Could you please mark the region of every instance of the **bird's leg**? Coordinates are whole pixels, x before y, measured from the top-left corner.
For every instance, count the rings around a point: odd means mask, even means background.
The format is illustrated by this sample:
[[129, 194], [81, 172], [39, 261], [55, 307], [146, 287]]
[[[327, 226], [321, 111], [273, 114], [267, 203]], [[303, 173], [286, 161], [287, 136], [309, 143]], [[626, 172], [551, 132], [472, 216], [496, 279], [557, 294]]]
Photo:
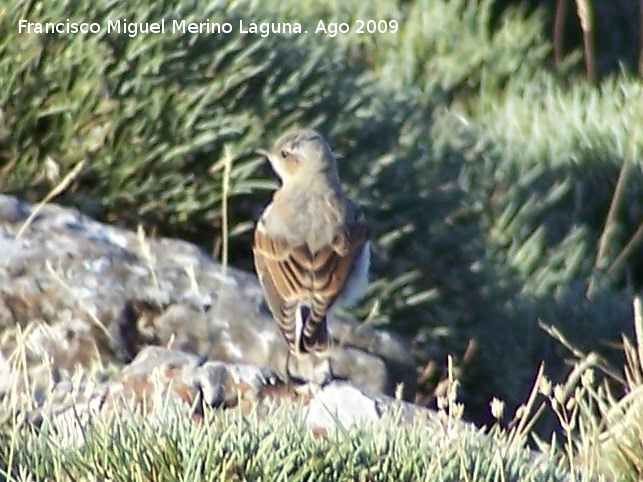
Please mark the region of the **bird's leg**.
[[290, 370], [290, 362], [292, 354], [290, 350], [287, 351], [285, 370], [286, 380], [287, 385], [293, 384], [291, 385], [301, 385], [306, 384], [306, 380], [292, 374]]
[[326, 386], [336, 378], [332, 369], [331, 359], [328, 355], [318, 356], [312, 355], [311, 358], [312, 363], [310, 377], [311, 378], [310, 383], [314, 384], [321, 388]]
[[289, 351], [286, 358], [286, 383], [293, 386], [297, 392], [302, 393], [313, 394], [327, 385], [336, 378], [333, 372], [330, 357], [326, 355], [320, 356], [313, 353], [300, 354], [296, 354]]
[[285, 377], [287, 386], [288, 385], [290, 385], [293, 380], [293, 378], [290, 372], [289, 365], [290, 367], [290, 361], [291, 353], [289, 349], [287, 352], [285, 367], [284, 372], [286, 376]]
[[325, 363], [327, 366], [327, 377], [322, 381], [320, 385], [323, 387], [327, 385], [336, 378], [336, 377], [332, 369], [332, 366], [330, 357], [326, 357]]

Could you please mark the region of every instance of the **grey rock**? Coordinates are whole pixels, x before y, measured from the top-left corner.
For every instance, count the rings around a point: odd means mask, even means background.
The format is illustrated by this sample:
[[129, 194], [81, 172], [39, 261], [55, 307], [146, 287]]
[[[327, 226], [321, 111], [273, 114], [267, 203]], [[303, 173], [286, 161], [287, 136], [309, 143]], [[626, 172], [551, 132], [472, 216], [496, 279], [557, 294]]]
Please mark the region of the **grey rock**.
[[[75, 209], [49, 204], [37, 208], [12, 196], [0, 195], [0, 348], [5, 358], [17, 348], [23, 349], [32, 380], [43, 386], [51, 383], [46, 374], [52, 367], [53, 382], [68, 378], [75, 368], [131, 361], [144, 348], [151, 345], [166, 346], [212, 360], [230, 363], [242, 363], [279, 371], [285, 366], [286, 346], [271, 316], [263, 307], [263, 295], [254, 275], [220, 265], [194, 245], [177, 239], [153, 238], [95, 221]], [[392, 393], [399, 381], [406, 384], [406, 395], [413, 396], [416, 374], [409, 348], [403, 341], [391, 334], [343, 317], [333, 321], [332, 330], [337, 342], [332, 357], [334, 372], [372, 391]]]
[[[26, 422], [36, 426], [46, 419], [54, 427], [60, 444], [77, 445], [83, 443], [83, 434], [91, 422], [95, 419], [128, 421], [135, 414], [142, 415], [148, 420], [166, 423], [174, 417], [202, 418], [206, 406], [219, 409], [238, 410], [245, 414], [256, 412], [262, 420], [284, 406], [289, 413], [300, 414], [305, 423], [316, 435], [325, 436], [331, 433], [378, 422], [387, 417], [394, 417], [401, 423], [419, 423], [441, 430], [448, 426], [439, 421], [441, 415], [426, 408], [366, 390], [348, 381], [334, 381], [324, 386], [293, 386], [282, 381], [277, 372], [254, 365], [205, 360], [193, 354], [161, 347], [145, 347], [134, 360], [109, 380], [101, 381], [83, 375], [56, 383], [40, 402], [28, 408], [24, 399], [17, 407], [26, 414]], [[478, 431], [472, 424], [453, 420], [450, 428], [455, 433]]]

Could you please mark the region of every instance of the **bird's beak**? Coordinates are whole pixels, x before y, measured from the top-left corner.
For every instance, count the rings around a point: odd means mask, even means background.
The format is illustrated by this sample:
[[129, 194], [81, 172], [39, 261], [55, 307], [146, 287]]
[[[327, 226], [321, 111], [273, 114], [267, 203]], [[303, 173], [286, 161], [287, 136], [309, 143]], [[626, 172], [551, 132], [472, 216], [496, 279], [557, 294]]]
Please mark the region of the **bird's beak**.
[[255, 152], [255, 154], [262, 156], [268, 159], [270, 159], [270, 152], [264, 149], [257, 149], [253, 152]]

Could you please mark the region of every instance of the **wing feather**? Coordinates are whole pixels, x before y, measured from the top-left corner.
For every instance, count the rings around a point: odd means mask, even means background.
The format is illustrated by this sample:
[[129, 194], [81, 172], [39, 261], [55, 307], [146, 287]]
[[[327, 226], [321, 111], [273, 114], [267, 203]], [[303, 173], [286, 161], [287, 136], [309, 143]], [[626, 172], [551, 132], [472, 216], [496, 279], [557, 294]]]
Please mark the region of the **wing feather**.
[[[285, 238], [269, 236], [262, 219], [255, 230], [253, 250], [256, 270], [266, 296], [266, 300], [291, 351], [296, 354], [312, 351], [327, 351], [330, 347], [331, 343], [326, 320], [327, 313], [340, 294], [346, 283], [356, 260], [361, 254], [367, 239], [367, 228], [363, 214], [357, 206], [351, 203], [346, 222], [342, 226], [332, 242], [313, 253], [306, 244], [295, 246], [288, 243]], [[309, 308], [307, 319], [303, 320], [301, 333], [296, 333], [296, 312], [302, 305]]]

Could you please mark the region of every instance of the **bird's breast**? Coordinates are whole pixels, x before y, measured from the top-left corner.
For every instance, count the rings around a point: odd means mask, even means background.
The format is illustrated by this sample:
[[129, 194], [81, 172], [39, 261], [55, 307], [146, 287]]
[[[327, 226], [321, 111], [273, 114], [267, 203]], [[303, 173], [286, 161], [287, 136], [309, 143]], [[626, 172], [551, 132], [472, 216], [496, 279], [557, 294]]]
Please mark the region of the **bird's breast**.
[[329, 196], [322, 193], [313, 193], [300, 192], [299, 195], [289, 195], [280, 200], [280, 204], [287, 206], [287, 211], [280, 221], [284, 223], [283, 230], [289, 242], [295, 245], [305, 245], [310, 251], [313, 256], [326, 246], [332, 242], [341, 227], [341, 213], [335, 203], [329, 201]]

